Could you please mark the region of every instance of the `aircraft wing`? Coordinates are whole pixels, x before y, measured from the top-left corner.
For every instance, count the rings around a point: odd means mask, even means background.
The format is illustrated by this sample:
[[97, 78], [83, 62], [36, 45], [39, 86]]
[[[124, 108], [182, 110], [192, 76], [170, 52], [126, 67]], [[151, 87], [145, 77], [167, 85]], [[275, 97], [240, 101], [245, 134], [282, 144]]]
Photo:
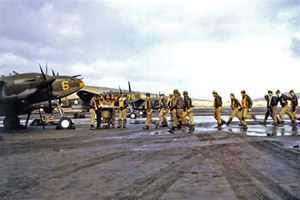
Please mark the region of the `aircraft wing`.
[[81, 90], [76, 93], [80, 98], [83, 102], [89, 102], [94, 95], [96, 95], [96, 93], [90, 92], [85, 90]]

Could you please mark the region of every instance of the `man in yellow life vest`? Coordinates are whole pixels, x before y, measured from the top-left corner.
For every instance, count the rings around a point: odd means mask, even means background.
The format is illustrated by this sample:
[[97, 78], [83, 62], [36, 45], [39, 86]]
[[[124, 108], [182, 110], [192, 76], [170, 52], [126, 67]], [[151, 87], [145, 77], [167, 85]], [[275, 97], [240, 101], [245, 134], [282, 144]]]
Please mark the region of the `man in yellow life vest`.
[[[91, 98], [90, 102], [89, 106], [90, 106], [89, 110], [90, 116], [90, 128], [91, 130], [95, 130], [96, 128], [94, 126], [96, 118], [95, 114], [99, 112], [99, 95], [95, 95]], [[97, 115], [97, 119], [98, 121], [98, 117]]]
[[236, 99], [233, 93], [230, 94], [231, 102], [231, 106], [230, 106], [232, 110], [231, 114], [226, 124], [228, 127], [229, 125], [232, 121], [234, 117], [237, 117], [240, 121], [242, 125], [242, 126], [246, 126], [247, 125], [245, 121], [242, 117], [242, 113], [240, 112], [239, 111], [239, 107], [241, 107], [241, 106], [240, 102]]
[[153, 105], [150, 95], [150, 93], [146, 93], [146, 99], [144, 103], [144, 108], [146, 111], [147, 115], [147, 119], [144, 127], [142, 128], [145, 129], [149, 129], [150, 123], [156, 124], [155, 125], [155, 127], [157, 130], [159, 123], [155, 121], [152, 117], [153, 109]]
[[[252, 119], [256, 120], [256, 117], [247, 113], [251, 110], [253, 103], [251, 99], [248, 95], [245, 90], [243, 90], [241, 91], [242, 99], [241, 105], [242, 111], [242, 118], [245, 119]], [[243, 128], [246, 129], [247, 129], [247, 125], [243, 125]]]
[[126, 97], [125, 98], [124, 94], [121, 94], [121, 98], [120, 96], [118, 103], [119, 109], [118, 124], [117, 128], [121, 128], [122, 124], [124, 129], [125, 127], [126, 129], [127, 117], [127, 109], [128, 105]]

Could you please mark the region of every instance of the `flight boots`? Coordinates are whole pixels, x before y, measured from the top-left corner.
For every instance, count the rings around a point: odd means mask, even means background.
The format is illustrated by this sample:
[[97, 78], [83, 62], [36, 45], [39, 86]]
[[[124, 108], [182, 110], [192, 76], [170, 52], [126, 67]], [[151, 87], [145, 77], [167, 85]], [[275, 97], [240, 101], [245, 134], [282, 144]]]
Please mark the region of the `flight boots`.
[[195, 125], [190, 125], [190, 128], [189, 133], [191, 133], [195, 131]]
[[123, 120], [123, 128], [126, 128], [127, 120], [125, 117]]
[[142, 128], [144, 129], [149, 129], [149, 125], [148, 127], [147, 125]]
[[172, 134], [176, 133], [175, 132], [175, 127], [173, 125], [172, 128], [170, 130], [166, 130]]
[[243, 125], [241, 128], [241, 129], [246, 131], [248, 129], [247, 125]]
[[214, 128], [220, 129], [221, 129], [221, 128], [223, 124], [216, 124], [218, 125]]
[[118, 119], [118, 124], [117, 128], [121, 128], [122, 120], [120, 119]]
[[180, 120], [177, 126], [177, 129], [180, 129], [178, 130], [182, 129], [182, 122]]
[[229, 126], [229, 125], [232, 121], [234, 119], [230, 117], [226, 123], [227, 126]]
[[189, 123], [186, 125], [189, 129], [188, 133], [192, 133], [192, 127]]
[[265, 127], [266, 125], [267, 117], [264, 117], [264, 121], [263, 119], [262, 123]]
[[93, 126], [95, 125], [90, 125], [90, 130], [94, 130], [97, 129]]

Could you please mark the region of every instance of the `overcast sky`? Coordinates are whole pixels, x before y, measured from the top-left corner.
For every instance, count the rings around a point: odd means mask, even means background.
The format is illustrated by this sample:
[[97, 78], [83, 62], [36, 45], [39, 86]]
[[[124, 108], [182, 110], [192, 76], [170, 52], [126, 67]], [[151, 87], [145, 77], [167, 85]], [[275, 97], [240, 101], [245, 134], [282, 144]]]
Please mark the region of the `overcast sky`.
[[269, 89], [287, 92], [292, 89], [300, 93], [300, 0], [294, 0], [247, 0], [172, 1], [144, 0], [128, 1], [62, 0], [0, 0], [0, 74], [6, 75], [14, 70], [20, 73], [31, 72], [39, 72], [39, 63], [43, 66], [47, 64], [49, 69], [64, 75], [74, 75], [81, 74], [86, 85], [91, 85], [117, 88], [120, 86], [127, 89], [127, 81], [131, 81], [132, 90], [140, 91], [170, 93], [176, 88], [180, 91], [187, 90], [191, 97], [213, 99], [211, 91], [216, 90], [224, 99], [228, 99], [231, 92], [240, 98], [240, 91], [245, 90], [252, 98], [263, 97]]

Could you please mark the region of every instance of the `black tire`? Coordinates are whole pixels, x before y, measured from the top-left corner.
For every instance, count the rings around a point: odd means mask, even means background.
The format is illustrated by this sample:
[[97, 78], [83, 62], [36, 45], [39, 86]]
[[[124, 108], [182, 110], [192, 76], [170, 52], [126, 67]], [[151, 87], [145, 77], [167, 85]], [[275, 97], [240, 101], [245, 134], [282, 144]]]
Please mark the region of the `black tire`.
[[58, 123], [58, 125], [60, 128], [61, 129], [71, 129], [72, 125], [72, 120], [70, 118], [66, 117], [62, 117]]

